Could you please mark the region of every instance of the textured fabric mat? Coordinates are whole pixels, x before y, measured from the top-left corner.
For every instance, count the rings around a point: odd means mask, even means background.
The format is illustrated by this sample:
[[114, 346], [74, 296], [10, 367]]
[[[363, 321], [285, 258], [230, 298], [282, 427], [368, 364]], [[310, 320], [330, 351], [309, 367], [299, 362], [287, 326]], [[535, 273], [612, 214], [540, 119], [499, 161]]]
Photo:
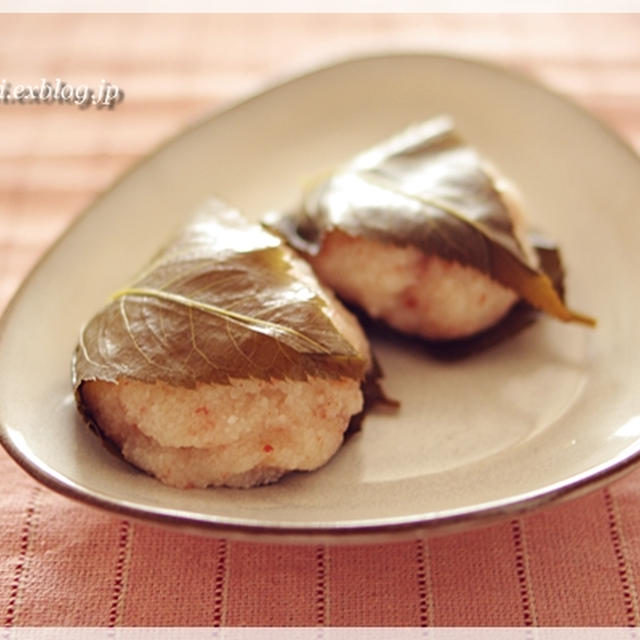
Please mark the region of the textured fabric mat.
[[[5, 626], [219, 626], [223, 625], [280, 626], [526, 626], [637, 625], [640, 621], [637, 585], [640, 573], [640, 472], [574, 501], [482, 529], [434, 539], [370, 546], [283, 546], [201, 538], [123, 520], [70, 501], [41, 487], [0, 451], [0, 618]], [[0, 20], [0, 80], [37, 84], [42, 77], [97, 86], [103, 79], [120, 85], [126, 97], [114, 110], [80, 109], [70, 105], [0, 105], [0, 309], [42, 252], [91, 199], [131, 163], [169, 135], [200, 116], [309, 66], [352, 54], [397, 49], [444, 50], [496, 60], [533, 75], [588, 107], [640, 148], [640, 16], [398, 15], [343, 15], [149, 16], [1, 15]]]

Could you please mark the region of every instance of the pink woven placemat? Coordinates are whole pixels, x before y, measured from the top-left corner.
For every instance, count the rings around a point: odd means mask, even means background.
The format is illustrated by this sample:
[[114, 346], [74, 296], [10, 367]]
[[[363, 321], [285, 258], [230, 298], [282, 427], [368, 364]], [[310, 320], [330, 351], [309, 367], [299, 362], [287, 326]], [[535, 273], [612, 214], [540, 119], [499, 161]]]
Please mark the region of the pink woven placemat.
[[[370, 546], [286, 546], [201, 538], [123, 520], [72, 502], [39, 486], [0, 451], [0, 615], [5, 626], [235, 626], [461, 626], [638, 625], [640, 616], [636, 577], [640, 571], [640, 473], [635, 472], [610, 487], [553, 508], [474, 531], [434, 539]], [[13, 82], [37, 82], [42, 77], [97, 85], [102, 78], [121, 85], [127, 97], [114, 111], [58, 106], [0, 106], [0, 308], [4, 305], [35, 260], [79, 210], [129, 164], [162, 139], [200, 115], [308, 65], [358, 52], [394, 48], [445, 49], [499, 60], [534, 74], [588, 106], [640, 147], [640, 19], [635, 16], [329, 16], [42, 16], [2, 16], [0, 69]]]
[[0, 608], [5, 626], [310, 626], [319, 625], [342, 626], [600, 626], [637, 625], [640, 620], [636, 578], [640, 569], [640, 476], [637, 472], [609, 488], [548, 510], [470, 532], [426, 540], [366, 546], [293, 546], [238, 542], [197, 537], [112, 517], [62, 498], [35, 484], [3, 456], [0, 467], [5, 488], [0, 499]]

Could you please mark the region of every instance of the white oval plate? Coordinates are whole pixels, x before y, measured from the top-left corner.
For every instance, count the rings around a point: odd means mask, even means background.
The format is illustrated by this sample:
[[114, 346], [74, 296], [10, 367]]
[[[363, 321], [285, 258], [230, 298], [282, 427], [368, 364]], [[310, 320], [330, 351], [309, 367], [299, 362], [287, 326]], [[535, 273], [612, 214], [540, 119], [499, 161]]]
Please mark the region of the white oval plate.
[[[30, 275], [6, 311], [0, 331], [0, 436], [6, 449], [27, 471], [51, 488], [73, 498], [126, 515], [212, 535], [291, 541], [370, 541], [443, 532], [487, 522], [599, 486], [631, 468], [640, 459], [640, 396], [638, 392], [640, 329], [636, 278], [640, 271], [640, 217], [640, 163], [635, 154], [609, 130], [573, 104], [525, 78], [492, 65], [437, 55], [413, 54], [357, 59], [321, 69], [260, 94], [187, 130], [150, 155], [106, 192], [71, 226]], [[77, 416], [70, 389], [70, 358], [80, 327], [120, 284], [127, 281], [205, 198], [215, 193], [256, 219], [266, 210], [295, 202], [306, 179], [410, 124], [444, 112], [453, 114], [463, 134], [521, 187], [530, 219], [561, 242], [568, 273], [569, 303], [598, 318], [595, 331], [545, 318], [510, 341], [470, 359], [451, 363], [435, 360], [414, 345], [378, 340], [374, 346], [385, 372], [387, 393], [401, 401], [400, 413], [368, 415], [361, 432], [347, 442], [330, 463], [317, 472], [291, 475], [276, 485], [250, 490], [178, 490], [166, 487], [108, 453]]]

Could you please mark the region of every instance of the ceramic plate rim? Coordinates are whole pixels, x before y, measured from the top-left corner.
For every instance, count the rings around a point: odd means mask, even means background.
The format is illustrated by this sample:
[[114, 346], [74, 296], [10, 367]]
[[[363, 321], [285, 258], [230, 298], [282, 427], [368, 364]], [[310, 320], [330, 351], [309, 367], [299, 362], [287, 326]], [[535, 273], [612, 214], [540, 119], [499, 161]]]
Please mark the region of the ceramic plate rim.
[[236, 518], [216, 517], [201, 513], [199, 517], [175, 509], [161, 508], [145, 508], [89, 490], [42, 464], [35, 462], [10, 439], [4, 429], [0, 432], [0, 441], [14, 460], [37, 481], [55, 492], [86, 505], [140, 521], [173, 528], [177, 527], [196, 534], [283, 543], [283, 536], [287, 542], [311, 544], [320, 542], [360, 544], [366, 542], [390, 542], [422, 536], [442, 535], [483, 525], [487, 526], [499, 521], [574, 498], [597, 489], [623, 476], [640, 463], [640, 448], [628, 455], [621, 455], [609, 462], [550, 486], [501, 500], [476, 505], [472, 508], [462, 508], [422, 514], [412, 517], [374, 518], [336, 526], [330, 523], [305, 524], [285, 523], [281, 526], [263, 526]]

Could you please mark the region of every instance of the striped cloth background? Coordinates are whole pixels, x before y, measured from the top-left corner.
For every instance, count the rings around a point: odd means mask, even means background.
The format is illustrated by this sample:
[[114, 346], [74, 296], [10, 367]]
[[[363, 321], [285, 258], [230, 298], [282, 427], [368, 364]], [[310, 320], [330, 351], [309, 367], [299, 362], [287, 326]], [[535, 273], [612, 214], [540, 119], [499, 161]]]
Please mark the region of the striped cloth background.
[[[0, 618], [5, 626], [431, 626], [636, 626], [640, 621], [640, 472], [573, 502], [482, 529], [446, 537], [374, 546], [289, 546], [200, 538], [119, 519], [67, 500], [41, 488], [0, 451]], [[0, 105], [0, 309], [44, 249], [91, 199], [139, 156], [195, 118], [310, 65], [355, 53], [394, 49], [446, 50], [498, 60], [535, 75], [597, 113], [640, 149], [640, 16], [394, 15], [99, 16], [55, 15], [0, 15], [0, 80], [37, 84], [41, 77], [97, 86], [103, 78], [124, 88], [126, 99], [114, 110], [79, 109], [71, 106]]]

